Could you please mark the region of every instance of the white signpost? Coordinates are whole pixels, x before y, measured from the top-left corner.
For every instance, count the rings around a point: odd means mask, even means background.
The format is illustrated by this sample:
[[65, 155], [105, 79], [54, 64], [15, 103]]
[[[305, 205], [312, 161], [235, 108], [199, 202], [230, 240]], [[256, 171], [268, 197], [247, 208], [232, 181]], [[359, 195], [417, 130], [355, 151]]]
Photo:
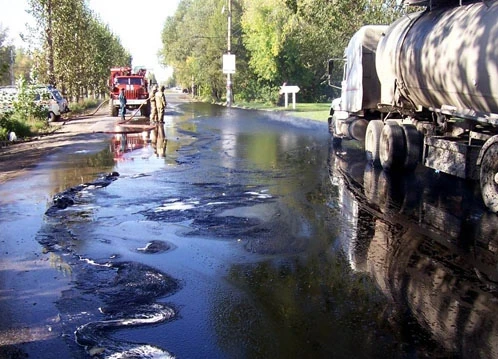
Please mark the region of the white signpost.
[[236, 56], [232, 54], [224, 54], [223, 57], [223, 73], [226, 74], [234, 74], [236, 71], [236, 64], [235, 66], [236, 61], [235, 60]]
[[229, 53], [223, 55], [223, 73], [227, 75], [227, 107], [231, 107], [233, 98], [232, 95], [232, 89], [231, 74], [233, 74], [236, 72], [236, 68], [235, 55]]
[[285, 95], [285, 108], [289, 107], [288, 106], [288, 94], [291, 93], [292, 93], [293, 106], [293, 109], [295, 109], [296, 101], [296, 93], [299, 92], [300, 88], [297, 86], [281, 86], [279, 93]]

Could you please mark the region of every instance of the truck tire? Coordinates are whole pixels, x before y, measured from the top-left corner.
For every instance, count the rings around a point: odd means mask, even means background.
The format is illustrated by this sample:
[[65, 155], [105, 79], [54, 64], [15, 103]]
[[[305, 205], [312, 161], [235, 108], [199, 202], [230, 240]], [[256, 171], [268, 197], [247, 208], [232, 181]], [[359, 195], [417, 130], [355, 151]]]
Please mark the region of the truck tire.
[[480, 169], [480, 183], [481, 193], [484, 203], [488, 209], [495, 213], [498, 212], [498, 143], [494, 143], [488, 147], [482, 158]]
[[417, 130], [416, 126], [409, 124], [403, 124], [402, 127], [404, 133], [406, 145], [406, 154], [404, 164], [404, 169], [411, 172], [415, 169], [420, 159], [421, 153], [421, 138], [420, 134]]
[[381, 164], [384, 170], [389, 171], [403, 168], [406, 155], [406, 148], [404, 131], [396, 122], [388, 122], [383, 128], [380, 138], [379, 149], [379, 155]]
[[380, 138], [384, 125], [381, 120], [373, 120], [368, 123], [366, 131], [365, 138], [365, 150], [368, 161], [373, 163], [376, 166], [380, 167], [379, 146]]
[[368, 125], [368, 122], [364, 119], [356, 119], [352, 121], [351, 122], [348, 127], [348, 133], [350, 137], [358, 141], [365, 141], [366, 135], [366, 129]]

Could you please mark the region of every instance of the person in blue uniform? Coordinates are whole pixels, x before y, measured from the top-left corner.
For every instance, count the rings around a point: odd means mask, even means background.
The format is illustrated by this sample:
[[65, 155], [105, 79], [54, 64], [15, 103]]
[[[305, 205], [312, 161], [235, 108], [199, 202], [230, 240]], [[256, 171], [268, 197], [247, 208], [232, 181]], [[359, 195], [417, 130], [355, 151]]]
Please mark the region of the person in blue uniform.
[[124, 122], [125, 119], [126, 107], [127, 99], [126, 101], [125, 91], [123, 87], [120, 91], [119, 97], [120, 107], [121, 117]]

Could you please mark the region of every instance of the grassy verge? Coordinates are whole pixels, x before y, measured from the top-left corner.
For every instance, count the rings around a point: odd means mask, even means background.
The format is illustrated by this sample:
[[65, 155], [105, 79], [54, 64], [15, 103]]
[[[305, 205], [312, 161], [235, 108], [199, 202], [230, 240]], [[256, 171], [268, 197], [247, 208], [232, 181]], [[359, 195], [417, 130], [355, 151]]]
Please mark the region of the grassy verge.
[[330, 108], [330, 103], [297, 103], [295, 110], [290, 103], [288, 108], [281, 106], [276, 106], [271, 104], [254, 102], [250, 102], [246, 103], [242, 102], [238, 102], [233, 106], [239, 107], [258, 110], [279, 111], [287, 113], [292, 116], [293, 115], [299, 117], [313, 120], [326, 122], [329, 114]]
[[101, 100], [91, 99], [85, 99], [78, 102], [72, 102], [68, 105], [71, 110], [71, 115], [82, 115], [98, 107], [102, 101]]

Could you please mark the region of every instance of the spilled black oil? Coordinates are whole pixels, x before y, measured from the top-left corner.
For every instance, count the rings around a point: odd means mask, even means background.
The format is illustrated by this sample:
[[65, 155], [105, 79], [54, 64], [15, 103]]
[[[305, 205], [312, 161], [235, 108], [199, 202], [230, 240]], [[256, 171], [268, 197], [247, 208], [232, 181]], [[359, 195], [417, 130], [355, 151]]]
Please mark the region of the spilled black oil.
[[[160, 347], [148, 344], [116, 340], [112, 338], [112, 333], [120, 329], [162, 323], [175, 317], [175, 310], [166, 304], [157, 302], [158, 298], [170, 295], [178, 289], [179, 285], [176, 280], [152, 267], [136, 262], [121, 262], [118, 256], [111, 256], [104, 262], [98, 262], [74, 251], [73, 243], [79, 239], [71, 230], [72, 226], [90, 221], [85, 208], [90, 202], [91, 192], [107, 187], [120, 176], [116, 171], [102, 176], [96, 180], [75, 186], [55, 195], [52, 204], [45, 213], [47, 218], [46, 225], [38, 235], [38, 240], [46, 249], [65, 257], [75, 277], [73, 289], [65, 293], [59, 302], [59, 307], [64, 314], [63, 322], [77, 328], [74, 331], [75, 342], [84, 348], [91, 357], [108, 358], [172, 358], [171, 354]], [[151, 241], [143, 248], [137, 249], [144, 253], [159, 253], [169, 249], [168, 244], [160, 241]], [[69, 207], [75, 209], [69, 213], [63, 212]], [[85, 307], [81, 311], [73, 309]]]
[[326, 125], [272, 115], [195, 104], [180, 106], [157, 133], [114, 135], [108, 150], [115, 164], [101, 175], [77, 185], [72, 184], [56, 193], [36, 238], [47, 250], [57, 254], [72, 269], [72, 287], [57, 300], [67, 341], [76, 355], [84, 349], [86, 354], [102, 358], [215, 358], [286, 358], [301, 357], [374, 358], [439, 357], [492, 358], [498, 356], [497, 334], [498, 322], [497, 217], [485, 211], [473, 185], [419, 169], [412, 177], [387, 174], [366, 164], [363, 153], [352, 146], [339, 149], [330, 148]]

